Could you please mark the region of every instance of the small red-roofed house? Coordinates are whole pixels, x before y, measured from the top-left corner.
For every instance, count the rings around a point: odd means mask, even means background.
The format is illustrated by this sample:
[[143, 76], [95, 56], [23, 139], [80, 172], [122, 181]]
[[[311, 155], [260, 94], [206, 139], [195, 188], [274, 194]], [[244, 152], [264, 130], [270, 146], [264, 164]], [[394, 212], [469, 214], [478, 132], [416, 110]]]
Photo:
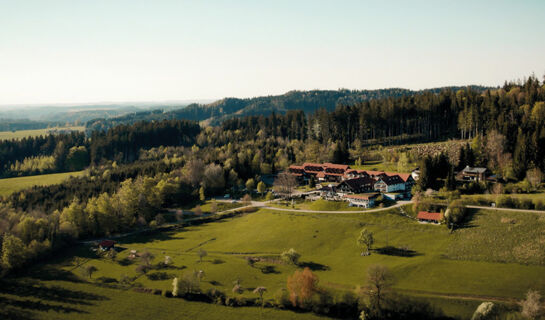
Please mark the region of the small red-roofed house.
[[436, 223], [436, 224], [440, 223], [443, 218], [443, 214], [439, 212], [434, 212], [420, 211], [417, 216], [417, 219], [421, 222], [425, 222]]

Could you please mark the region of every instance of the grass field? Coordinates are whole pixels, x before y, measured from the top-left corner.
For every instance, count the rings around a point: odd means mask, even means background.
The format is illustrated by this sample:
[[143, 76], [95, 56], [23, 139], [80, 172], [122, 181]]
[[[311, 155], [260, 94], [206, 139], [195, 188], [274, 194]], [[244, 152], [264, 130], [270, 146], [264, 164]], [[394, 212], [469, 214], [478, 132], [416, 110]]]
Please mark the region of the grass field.
[[[222, 202], [216, 201], [217, 212], [238, 208], [243, 206], [245, 205], [241, 202], [232, 203], [226, 202]], [[212, 205], [213, 201], [211, 200], [207, 200], [206, 202], [200, 205], [201, 211], [204, 213], [211, 213]], [[197, 205], [189, 207], [188, 210], [190, 211], [194, 211], [197, 207]]]
[[[234, 308], [199, 302], [190, 302], [180, 299], [166, 298], [159, 296], [125, 290], [112, 289], [82, 282], [76, 279], [71, 279], [67, 281], [40, 281], [39, 276], [35, 278], [27, 278], [26, 281], [4, 282], [0, 291], [0, 318], [4, 320], [59, 319], [107, 320], [130, 319], [209, 319], [213, 320], [234, 319], [259, 319], [261, 310], [256, 307]], [[262, 319], [279, 320], [310, 320], [325, 319], [312, 314], [303, 314], [271, 309], [263, 309]]]
[[[361, 211], [366, 209], [359, 207], [350, 207], [346, 201], [329, 201], [320, 199], [313, 201], [303, 201], [299, 200], [294, 202], [294, 209], [299, 210], [329, 211]], [[275, 202], [277, 203], [270, 203], [267, 205], [282, 208], [291, 208], [291, 202], [285, 202], [281, 203]]]
[[52, 132], [63, 130], [82, 131], [86, 130], [84, 126], [70, 126], [68, 127], [60, 127], [40, 129], [30, 130], [8, 131], [0, 131], [0, 140], [21, 139], [27, 137], [33, 137], [42, 135], [46, 135]]
[[14, 192], [34, 186], [38, 185], [42, 186], [46, 185], [50, 185], [59, 183], [67, 179], [72, 176], [80, 176], [84, 174], [84, 171], [77, 171], [75, 172], [59, 173], [20, 177], [0, 179], [0, 196], [5, 196], [9, 195]]
[[[182, 317], [197, 314], [202, 317], [212, 319], [223, 315], [225, 319], [251, 318], [257, 316], [258, 309], [230, 309], [120, 290], [104, 289], [93, 279], [90, 284], [82, 283], [81, 266], [93, 265], [98, 269], [92, 279], [104, 278], [118, 280], [124, 275], [138, 278], [134, 281], [145, 287], [160, 289], [171, 289], [172, 277], [202, 269], [206, 276], [201, 282], [201, 290], [216, 288], [231, 296], [232, 282], [239, 278], [245, 290], [242, 296], [255, 297], [251, 289], [261, 285], [268, 288], [265, 299], [272, 299], [276, 292], [286, 287], [286, 280], [298, 267], [279, 263], [278, 254], [292, 247], [302, 254], [299, 267], [309, 266], [319, 277], [320, 285], [340, 294], [366, 282], [366, 269], [373, 264], [388, 265], [395, 277], [394, 289], [399, 292], [428, 300], [447, 314], [464, 319], [469, 317], [481, 301], [495, 299], [503, 303], [521, 298], [529, 288], [545, 291], [545, 266], [540, 259], [528, 261], [528, 253], [543, 257], [545, 253], [523, 248], [520, 255], [514, 254], [504, 263], [500, 263], [503, 252], [516, 252], [529, 239], [522, 235], [533, 227], [536, 231], [527, 237], [543, 236], [545, 221], [542, 216], [530, 213], [477, 211], [470, 225], [451, 234], [444, 226], [422, 224], [398, 215], [395, 208], [388, 212], [336, 214], [313, 214], [281, 212], [266, 210], [203, 225], [144, 236], [136, 235], [119, 240], [120, 251], [115, 261], [98, 257], [85, 245], [73, 247], [57, 260], [38, 268], [29, 276], [18, 278], [17, 281], [42, 281], [32, 289], [48, 291], [50, 287], [106, 297], [78, 304], [78, 300], [66, 302], [64, 306], [90, 312], [76, 315], [80, 319], [94, 318], [112, 319], [124, 312], [131, 312], [131, 319], [144, 319], [152, 315], [156, 319], [168, 319], [179, 313]], [[149, 275], [137, 276], [135, 269], [139, 262], [126, 259], [130, 250], [149, 251], [155, 255], [154, 264], [163, 260], [165, 255], [172, 257], [173, 266], [167, 269], [150, 271]], [[375, 250], [371, 256], [362, 257], [356, 243], [357, 234], [364, 227], [372, 231], [375, 237]], [[39, 318], [71, 318], [60, 309], [43, 307], [46, 311], [32, 310]], [[283, 318], [304, 319], [312, 315], [266, 310], [268, 319]], [[27, 296], [14, 295], [0, 288], [0, 303], [14, 299], [31, 299]], [[409, 256], [404, 256], [382, 249], [409, 247]], [[201, 248], [209, 252], [201, 264], [196, 254]], [[246, 262], [246, 256], [263, 259], [252, 266]], [[164, 272], [165, 280], [154, 280], [153, 273]], [[505, 222], [510, 219], [516, 220], [515, 224]], [[490, 255], [477, 254], [490, 251]], [[20, 311], [25, 309], [12, 307]]]
[[532, 193], [524, 194], [525, 193], [517, 194], [502, 194], [498, 195], [494, 194], [484, 194], [466, 195], [462, 195], [462, 198], [472, 199], [473, 198], [485, 198], [493, 201], [497, 199], [497, 198], [501, 196], [505, 196], [519, 199], [540, 200], [545, 200], [545, 192], [540, 192], [536, 193]]
[[[471, 224], [455, 233], [455, 240], [450, 243], [446, 251], [446, 256], [451, 259], [466, 260], [473, 260], [508, 263], [517, 262], [526, 264], [545, 265], [545, 214], [533, 214], [514, 212], [500, 214], [490, 211], [479, 211], [474, 214]], [[482, 229], [487, 229], [486, 233], [482, 233]]]

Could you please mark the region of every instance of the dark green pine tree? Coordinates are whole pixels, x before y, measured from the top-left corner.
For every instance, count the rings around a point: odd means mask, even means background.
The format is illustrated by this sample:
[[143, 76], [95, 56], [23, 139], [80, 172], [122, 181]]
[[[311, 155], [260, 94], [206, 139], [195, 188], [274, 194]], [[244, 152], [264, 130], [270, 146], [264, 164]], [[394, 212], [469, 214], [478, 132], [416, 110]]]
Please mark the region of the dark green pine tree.
[[467, 161], [466, 154], [466, 148], [465, 146], [461, 146], [460, 148], [460, 152], [458, 165], [457, 168], [459, 169], [463, 169], [466, 165]]
[[445, 180], [445, 188], [448, 190], [455, 190], [456, 188], [456, 183], [454, 173], [454, 168], [451, 166], [448, 172], [447, 176]]
[[433, 181], [432, 174], [432, 161], [428, 155], [427, 157], [420, 161], [420, 174], [418, 182], [419, 185], [421, 190], [425, 190], [430, 187]]

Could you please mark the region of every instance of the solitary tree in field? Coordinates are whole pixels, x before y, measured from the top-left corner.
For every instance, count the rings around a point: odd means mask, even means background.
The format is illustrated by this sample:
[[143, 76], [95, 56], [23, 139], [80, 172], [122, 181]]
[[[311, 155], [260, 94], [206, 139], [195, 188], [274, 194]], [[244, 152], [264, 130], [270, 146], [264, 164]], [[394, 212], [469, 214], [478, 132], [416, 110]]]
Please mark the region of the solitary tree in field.
[[147, 267], [149, 267], [151, 265], [151, 261], [156, 257], [153, 254], [148, 251], [144, 251], [140, 256], [140, 259], [143, 265], [144, 265]]
[[301, 255], [292, 248], [291, 247], [288, 251], [284, 251], [281, 255], [282, 260], [289, 264], [296, 265], [298, 264], [299, 259]]
[[232, 292], [237, 294], [241, 294], [243, 293], [243, 289], [240, 284], [241, 283], [235, 283], [233, 288], [232, 291]]
[[83, 268], [83, 274], [91, 279], [92, 278], [92, 274], [98, 270], [95, 266], [91, 265], [90, 265]]
[[173, 289], [172, 291], [172, 295], [175, 297], [179, 296], [178, 295], [179, 278], [175, 277], [172, 282]]
[[262, 181], [260, 181], [257, 185], [257, 189], [259, 193], [260, 193], [262, 197], [263, 195], [266, 190], [266, 186], [264, 182]]
[[303, 271], [298, 270], [294, 272], [294, 274], [288, 277], [287, 284], [289, 295], [290, 300], [293, 306], [298, 306], [303, 307], [307, 305], [311, 301], [312, 297], [318, 290], [318, 277], [306, 266]]
[[541, 304], [541, 296], [539, 292], [535, 290], [529, 290], [526, 295], [526, 299], [521, 302], [522, 311], [522, 315], [530, 319], [537, 319], [543, 314], [543, 310]]
[[265, 287], [257, 287], [253, 292], [254, 294], [258, 294], [260, 298], [261, 302], [261, 308], [265, 307], [264, 306], [264, 302], [263, 295], [267, 290], [267, 288]]
[[203, 270], [199, 270], [200, 271], [197, 271], [196, 275], [198, 280], [200, 281], [198, 282], [202, 281], [202, 280], [205, 276], [205, 272]]
[[199, 262], [202, 263], [202, 259], [208, 255], [206, 250], [205, 252], [205, 250], [201, 248], [197, 253], [199, 257]]
[[367, 289], [367, 293], [371, 300], [372, 306], [380, 316], [382, 306], [382, 302], [384, 299], [385, 291], [390, 288], [393, 283], [393, 278], [388, 268], [382, 265], [373, 265], [368, 268]]
[[373, 233], [364, 228], [365, 229], [362, 229], [359, 236], [357, 240], [358, 246], [362, 247], [362, 251], [361, 256], [366, 256], [370, 255], [370, 251], [373, 244], [374, 244], [374, 240]]
[[463, 222], [466, 213], [466, 209], [463, 203], [459, 199], [451, 202], [449, 206], [445, 212], [444, 218], [446, 222], [448, 228], [452, 231], [454, 230], [455, 226]]

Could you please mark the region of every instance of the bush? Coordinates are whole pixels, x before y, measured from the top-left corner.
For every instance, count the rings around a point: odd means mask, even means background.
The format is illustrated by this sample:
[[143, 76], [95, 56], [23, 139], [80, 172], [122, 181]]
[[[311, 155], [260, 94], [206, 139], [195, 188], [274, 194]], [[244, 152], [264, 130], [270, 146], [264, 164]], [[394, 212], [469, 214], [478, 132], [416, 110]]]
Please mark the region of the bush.
[[515, 203], [513, 198], [508, 196], [499, 196], [496, 203], [497, 207], [515, 208], [514, 207]]
[[545, 210], [545, 203], [544, 201], [535, 199], [533, 202], [535, 210]]
[[519, 207], [517, 208], [526, 209], [534, 209], [534, 205], [532, 201], [529, 199], [523, 199], [519, 201]]
[[300, 257], [301, 255], [298, 253], [292, 248], [287, 251], [284, 251], [281, 255], [282, 260], [287, 263], [290, 264], [297, 265]]
[[172, 292], [168, 290], [162, 290], [161, 295], [164, 297], [172, 297]]
[[277, 290], [274, 296], [274, 301], [276, 306], [280, 308], [289, 308], [291, 305], [288, 292], [286, 289], [282, 288], [278, 290]]

